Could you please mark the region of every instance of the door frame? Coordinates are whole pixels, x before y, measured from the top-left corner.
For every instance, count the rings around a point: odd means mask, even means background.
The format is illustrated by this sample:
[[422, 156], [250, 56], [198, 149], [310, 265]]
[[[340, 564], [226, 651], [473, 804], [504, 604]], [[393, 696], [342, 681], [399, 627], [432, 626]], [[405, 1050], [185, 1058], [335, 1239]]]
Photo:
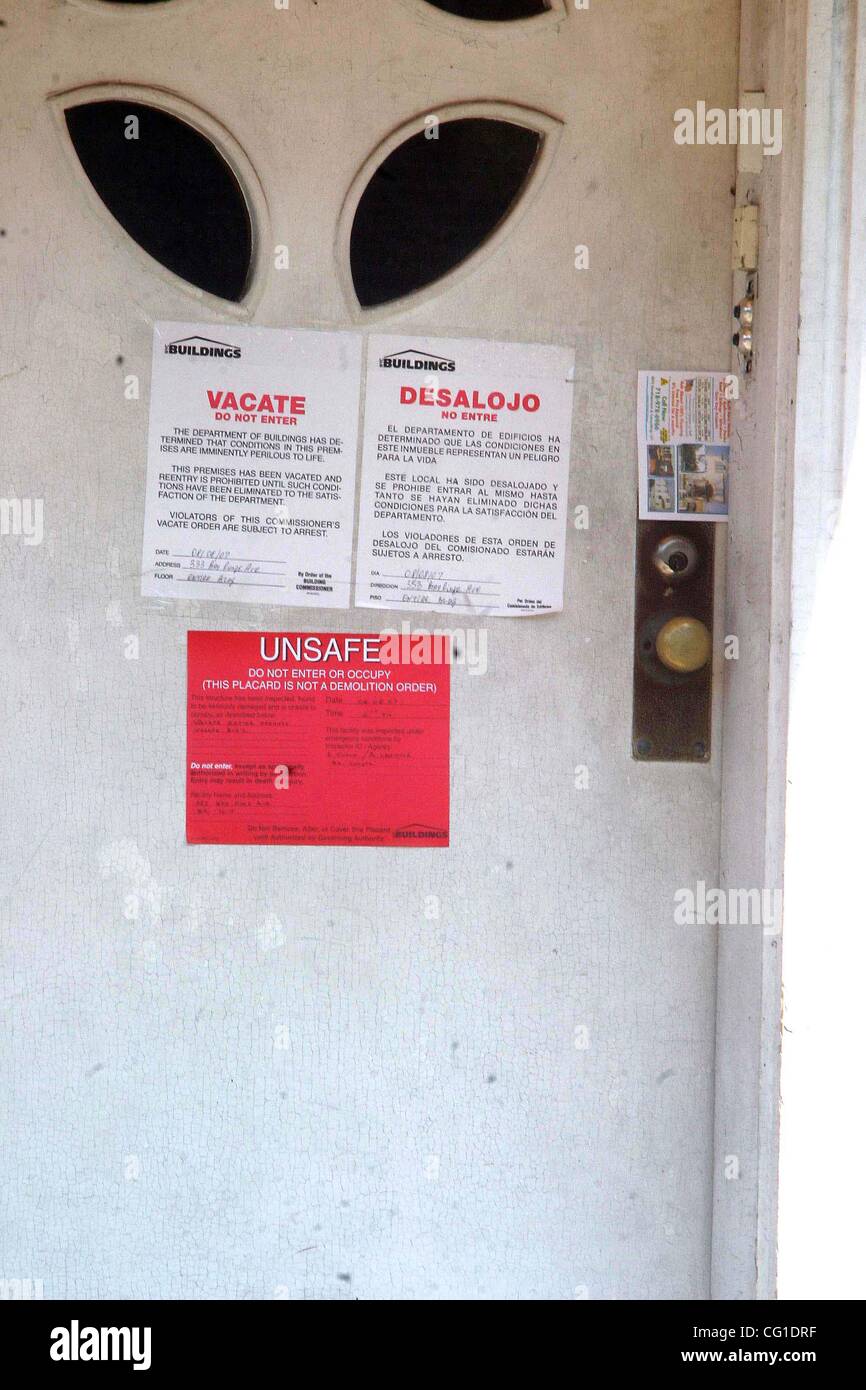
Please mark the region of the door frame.
[[[796, 381], [797, 377], [804, 119], [809, 0], [742, 0], [740, 43], [740, 91], [764, 91], [766, 107], [782, 110], [782, 149], [775, 157], [764, 157], [761, 173], [737, 173], [736, 202], [759, 205], [759, 258], [754, 367], [749, 378], [740, 377], [741, 396], [733, 442], [734, 510], [727, 531], [725, 632], [738, 638], [739, 657], [724, 662], [720, 884], [721, 889], [782, 888], [783, 882]], [[711, 1298], [726, 1300], [768, 1299], [775, 1295], [781, 1010], [781, 934], [772, 926], [723, 926], [718, 928]], [[742, 278], [734, 277], [734, 302], [743, 291]]]

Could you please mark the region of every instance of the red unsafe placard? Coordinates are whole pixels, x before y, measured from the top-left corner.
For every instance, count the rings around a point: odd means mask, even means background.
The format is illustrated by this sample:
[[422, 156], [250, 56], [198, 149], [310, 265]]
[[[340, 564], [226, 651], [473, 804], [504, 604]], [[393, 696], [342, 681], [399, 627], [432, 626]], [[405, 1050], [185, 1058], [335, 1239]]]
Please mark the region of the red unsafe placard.
[[449, 844], [449, 759], [450, 655], [446, 639], [436, 634], [269, 633], [192, 631], [188, 635], [187, 836], [188, 843], [241, 844], [354, 845], [441, 847]]

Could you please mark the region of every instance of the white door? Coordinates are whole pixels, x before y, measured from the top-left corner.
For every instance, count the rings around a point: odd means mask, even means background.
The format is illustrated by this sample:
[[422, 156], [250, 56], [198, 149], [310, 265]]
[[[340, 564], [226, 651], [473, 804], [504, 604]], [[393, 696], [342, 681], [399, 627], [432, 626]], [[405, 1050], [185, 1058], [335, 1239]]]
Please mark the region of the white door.
[[[4, 678], [11, 746], [4, 760], [5, 1275], [42, 1280], [46, 1297], [701, 1298], [709, 1292], [715, 949], [712, 929], [675, 926], [674, 890], [719, 876], [719, 747], [709, 764], [638, 764], [630, 757], [635, 530], [634, 397], [638, 368], [728, 364], [732, 150], [675, 144], [673, 111], [701, 100], [727, 108], [736, 96], [737, 0], [608, 0], [588, 5], [488, 5], [502, 19], [464, 19], [458, 0], [330, 0], [278, 9], [263, 0], [167, 0], [150, 4], [33, 0], [6, 13], [4, 98], [3, 497], [44, 502], [44, 538], [2, 537]], [[141, 599], [140, 568], [152, 324], [158, 320], [371, 330], [572, 345], [576, 355], [570, 506], [589, 505], [590, 529], [570, 531], [562, 614], [486, 621], [490, 670], [478, 679], [455, 667], [452, 718], [452, 832], [449, 850], [187, 846], [184, 836], [185, 642], [189, 628], [377, 629], [379, 615]], [[252, 213], [251, 268], [232, 299], [198, 289], [146, 252], [110, 215], [75, 152], [65, 110], [108, 100], [171, 112], [205, 135], [231, 167]], [[535, 162], [504, 220], [487, 211], [489, 237], [451, 270], [439, 245], [435, 281], [388, 305], [380, 275], [422, 278], [438, 233], [422, 221], [404, 247], [352, 250], [352, 217], [371, 174], [430, 118], [515, 123], [536, 135]], [[219, 270], [221, 238], [243, 259], [222, 204], [204, 210], [198, 262]], [[519, 148], [482, 139], [475, 168], [481, 191]], [[135, 216], [167, 218], [142, 188]], [[471, 148], [461, 148], [464, 188], [475, 197]], [[193, 255], [164, 235], [160, 255]], [[445, 226], [466, 211], [439, 205]]]

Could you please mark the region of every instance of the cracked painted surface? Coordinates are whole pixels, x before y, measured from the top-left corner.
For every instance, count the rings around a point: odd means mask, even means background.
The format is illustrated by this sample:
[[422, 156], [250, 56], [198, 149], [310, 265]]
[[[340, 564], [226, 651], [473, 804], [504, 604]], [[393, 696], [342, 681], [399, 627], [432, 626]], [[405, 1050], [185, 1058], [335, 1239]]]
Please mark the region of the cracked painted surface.
[[[6, 304], [3, 329], [4, 495], [45, 498], [45, 542], [34, 548], [3, 537], [5, 723], [16, 731], [3, 765], [4, 1166], [1, 1277], [43, 1279], [46, 1297], [531, 1298], [696, 1298], [708, 1291], [714, 978], [713, 930], [673, 925], [673, 890], [718, 875], [718, 767], [636, 767], [629, 758], [634, 482], [633, 402], [636, 369], [661, 362], [711, 367], [726, 359], [731, 152], [673, 145], [671, 111], [701, 98], [727, 105], [735, 90], [736, 4], [687, 0], [607, 3], [501, 45], [489, 37], [470, 50], [442, 14], [431, 24], [396, 3], [386, 25], [372, 0], [287, 17], [253, 2], [115, 17], [37, 0], [8, 22]], [[563, 616], [489, 625], [489, 673], [453, 672], [453, 848], [448, 851], [187, 847], [182, 840], [186, 629], [274, 626], [279, 612], [138, 598], [151, 324], [155, 318], [238, 321], [143, 262], [86, 196], [45, 94], [117, 78], [174, 90], [228, 127], [250, 157], [266, 192], [274, 241], [292, 247], [292, 272], [267, 272], [255, 322], [332, 327], [348, 321], [331, 249], [343, 194], [369, 150], [412, 113], [494, 92], [565, 120], [554, 169], [510, 237], [465, 280], [386, 321], [397, 329], [577, 344], [572, 500], [590, 504], [591, 529], [570, 535]], [[304, 627], [359, 627], [353, 612], [304, 615]], [[574, 271], [573, 244], [589, 245], [591, 271]], [[140, 377], [140, 399], [124, 399], [127, 376]], [[574, 789], [576, 765], [589, 769], [588, 789]]]

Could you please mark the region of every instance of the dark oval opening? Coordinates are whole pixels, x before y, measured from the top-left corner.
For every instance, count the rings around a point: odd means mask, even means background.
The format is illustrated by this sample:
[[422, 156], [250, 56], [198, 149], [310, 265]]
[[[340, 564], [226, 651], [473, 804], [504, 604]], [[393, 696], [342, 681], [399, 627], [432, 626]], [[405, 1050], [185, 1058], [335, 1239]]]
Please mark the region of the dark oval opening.
[[210, 293], [236, 302], [242, 298], [249, 277], [252, 251], [252, 226], [244, 194], [230, 166], [209, 140], [187, 122], [167, 112], [145, 104], [119, 100], [106, 100], [71, 107], [64, 111], [70, 136], [83, 168], [99, 196], [128, 234], [152, 257], [181, 278]]
[[550, 6], [543, 0], [428, 0], [434, 7], [463, 18], [486, 21], [508, 21], [530, 17], [546, 12]]
[[371, 177], [356, 210], [350, 241], [351, 274], [358, 299], [364, 308], [387, 303], [434, 283], [476, 251], [505, 218], [526, 182], [543, 140], [538, 132], [506, 120], [474, 117], [446, 121], [410, 137], [387, 157]]

